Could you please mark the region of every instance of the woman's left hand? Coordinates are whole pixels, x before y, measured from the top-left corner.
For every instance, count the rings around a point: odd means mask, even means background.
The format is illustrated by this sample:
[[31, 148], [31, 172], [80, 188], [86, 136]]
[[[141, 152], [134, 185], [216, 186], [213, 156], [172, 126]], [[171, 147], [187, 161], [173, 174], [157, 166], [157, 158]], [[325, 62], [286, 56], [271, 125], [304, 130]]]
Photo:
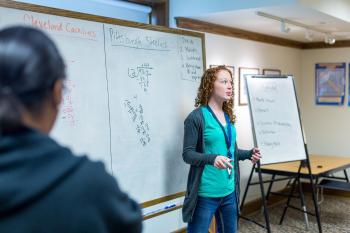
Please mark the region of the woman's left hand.
[[252, 155], [251, 160], [253, 164], [254, 164], [261, 159], [260, 149], [258, 148], [253, 148], [252, 153]]

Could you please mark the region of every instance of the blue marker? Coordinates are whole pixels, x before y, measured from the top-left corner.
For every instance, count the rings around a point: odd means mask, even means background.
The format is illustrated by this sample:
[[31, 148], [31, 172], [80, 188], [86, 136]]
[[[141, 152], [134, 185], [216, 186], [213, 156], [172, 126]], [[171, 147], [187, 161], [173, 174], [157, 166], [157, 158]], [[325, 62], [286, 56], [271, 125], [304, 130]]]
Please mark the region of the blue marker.
[[172, 205], [165, 206], [164, 209], [168, 209], [172, 208], [176, 206], [176, 204], [170, 204]]
[[176, 204], [172, 204], [165, 206], [166, 207], [160, 209], [154, 210], [143, 215], [144, 216], [145, 216], [161, 212], [161, 211], [166, 210], [172, 208], [176, 206]]

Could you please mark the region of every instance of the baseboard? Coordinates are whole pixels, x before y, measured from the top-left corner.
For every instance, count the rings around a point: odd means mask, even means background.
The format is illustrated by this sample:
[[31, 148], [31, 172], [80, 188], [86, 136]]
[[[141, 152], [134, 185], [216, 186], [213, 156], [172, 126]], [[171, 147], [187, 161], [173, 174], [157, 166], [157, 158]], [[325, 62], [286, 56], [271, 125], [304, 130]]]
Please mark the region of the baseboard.
[[[338, 190], [336, 190], [324, 188], [323, 192], [325, 195], [329, 195], [345, 197], [350, 197], [350, 192]], [[312, 190], [311, 185], [310, 183], [302, 182], [302, 187], [304, 192], [312, 193], [311, 192]]]
[[[253, 214], [261, 210], [262, 203], [261, 198], [258, 198], [248, 202], [245, 204], [241, 214], [245, 216]], [[324, 189], [323, 193], [326, 195], [340, 196], [345, 197], [350, 197], [350, 192], [343, 191], [339, 190], [336, 190]], [[268, 207], [271, 207], [280, 203], [286, 200], [286, 197], [274, 195], [270, 195], [268, 203]], [[309, 193], [311, 193], [312, 188], [310, 183], [306, 183], [302, 182], [302, 187], [304, 192]], [[173, 232], [171, 233], [186, 233], [186, 227], [185, 227]], [[288, 193], [290, 192], [290, 188], [284, 188], [284, 189], [277, 191], [280, 192]]]
[[[250, 201], [245, 204], [241, 214], [245, 216], [249, 215], [261, 210], [262, 202], [261, 196], [260, 198], [255, 199]], [[286, 197], [274, 195], [270, 195], [268, 203], [267, 203], [269, 208], [275, 205], [279, 204], [286, 199]], [[186, 233], [186, 227], [182, 228], [171, 233]], [[284, 189], [277, 191], [280, 192], [286, 192], [286, 194], [289, 190], [288, 188], [284, 188]], [[212, 225], [208, 231], [209, 232], [213, 232]], [[212, 222], [212, 224], [216, 224], [214, 223]]]
[[[248, 202], [244, 205], [243, 209], [241, 212], [242, 215], [249, 215], [261, 210], [262, 202], [262, 201], [261, 197], [258, 198]], [[273, 195], [271, 194], [268, 201], [267, 206], [270, 207], [274, 206], [281, 203], [282, 201], [286, 199], [287, 198], [283, 196]], [[289, 193], [289, 188], [285, 188], [274, 192], [278, 192]]]

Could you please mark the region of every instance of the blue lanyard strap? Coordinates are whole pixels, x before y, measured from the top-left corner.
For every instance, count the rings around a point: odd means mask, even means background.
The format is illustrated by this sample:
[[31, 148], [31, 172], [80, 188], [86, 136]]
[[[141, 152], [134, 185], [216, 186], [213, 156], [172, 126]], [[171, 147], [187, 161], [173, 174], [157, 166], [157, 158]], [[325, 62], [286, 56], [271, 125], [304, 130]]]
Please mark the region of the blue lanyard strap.
[[230, 150], [232, 139], [231, 124], [230, 119], [227, 113], [224, 113], [225, 118], [228, 129], [228, 135], [227, 135], [225, 130], [223, 126], [218, 119], [215, 114], [209, 106], [208, 104], [207, 107], [207, 108], [209, 112], [210, 112], [221, 128], [224, 134], [227, 150], [228, 151], [227, 154], [228, 158], [232, 159], [232, 154]]

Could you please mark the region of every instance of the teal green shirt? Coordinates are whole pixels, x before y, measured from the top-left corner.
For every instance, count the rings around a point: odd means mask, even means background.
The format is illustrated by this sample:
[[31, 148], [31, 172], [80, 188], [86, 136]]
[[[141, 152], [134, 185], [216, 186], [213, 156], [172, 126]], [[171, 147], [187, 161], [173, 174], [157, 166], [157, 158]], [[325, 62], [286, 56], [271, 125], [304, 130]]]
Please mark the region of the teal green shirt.
[[[229, 177], [227, 169], [218, 169], [211, 165], [205, 165], [205, 167], [202, 175], [198, 193], [199, 196], [206, 197], [222, 197], [226, 196], [230, 194], [234, 191], [235, 187], [235, 178], [234, 176], [235, 172], [232, 168], [231, 175], [231, 179]], [[201, 107], [204, 118], [205, 123], [204, 134], [204, 154], [215, 154], [227, 156], [227, 149], [224, 134], [219, 124], [212, 115], [206, 107]], [[234, 154], [234, 147], [236, 139], [236, 131], [235, 126], [231, 123], [232, 131], [232, 140], [230, 149], [233, 156]], [[227, 134], [227, 125], [224, 125], [225, 129]], [[234, 167], [233, 157], [231, 163]]]

